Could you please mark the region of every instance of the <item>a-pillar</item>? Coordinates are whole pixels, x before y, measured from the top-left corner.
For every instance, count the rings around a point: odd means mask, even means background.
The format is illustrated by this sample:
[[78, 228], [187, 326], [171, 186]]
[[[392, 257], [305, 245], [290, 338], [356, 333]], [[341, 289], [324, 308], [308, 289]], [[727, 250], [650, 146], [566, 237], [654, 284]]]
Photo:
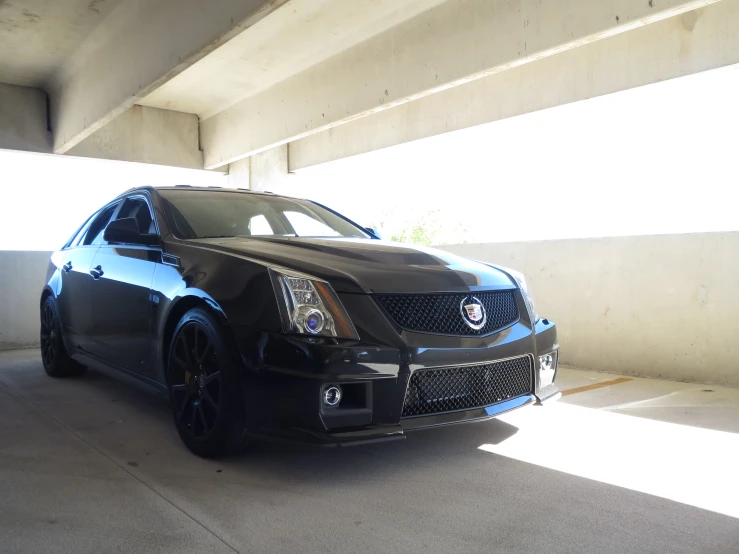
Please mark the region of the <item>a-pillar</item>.
[[246, 188], [256, 191], [278, 191], [285, 182], [288, 176], [288, 145], [284, 144], [256, 154], [244, 159], [231, 163], [229, 169], [228, 186], [236, 188]]

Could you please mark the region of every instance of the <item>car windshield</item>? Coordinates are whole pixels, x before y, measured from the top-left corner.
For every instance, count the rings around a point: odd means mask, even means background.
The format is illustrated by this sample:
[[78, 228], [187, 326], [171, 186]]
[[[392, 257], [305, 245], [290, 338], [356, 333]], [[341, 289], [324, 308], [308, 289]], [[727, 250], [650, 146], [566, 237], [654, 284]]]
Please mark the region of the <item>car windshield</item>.
[[187, 239], [220, 238], [242, 236], [353, 237], [369, 238], [367, 234], [347, 220], [324, 208], [309, 201], [259, 194], [219, 191], [187, 190], [159, 190], [169, 223], [178, 237]]

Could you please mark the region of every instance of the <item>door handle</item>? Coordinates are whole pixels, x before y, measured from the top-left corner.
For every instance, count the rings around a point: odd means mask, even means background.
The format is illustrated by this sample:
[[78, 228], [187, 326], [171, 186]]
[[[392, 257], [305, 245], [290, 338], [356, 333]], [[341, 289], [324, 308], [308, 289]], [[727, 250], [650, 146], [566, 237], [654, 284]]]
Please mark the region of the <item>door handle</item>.
[[67, 273], [71, 270], [73, 266], [71, 261], [69, 261], [65, 264], [64, 264], [62, 269], [63, 269], [65, 273]]
[[91, 272], [90, 273], [95, 280], [98, 280], [102, 275], [103, 277], [104, 273], [101, 266], [99, 265], [89, 271]]

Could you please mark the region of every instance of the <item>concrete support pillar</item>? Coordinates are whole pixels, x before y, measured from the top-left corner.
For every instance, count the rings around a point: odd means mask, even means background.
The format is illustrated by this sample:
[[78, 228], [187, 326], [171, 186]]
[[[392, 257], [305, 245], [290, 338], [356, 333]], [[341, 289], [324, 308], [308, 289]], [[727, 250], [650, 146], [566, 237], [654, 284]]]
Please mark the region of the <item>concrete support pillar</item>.
[[284, 183], [288, 175], [288, 145], [284, 144], [256, 154], [250, 157], [231, 163], [229, 167], [228, 186], [236, 188], [246, 188], [257, 191], [270, 191], [279, 189]]
[[235, 188], [250, 189], [250, 180], [251, 158], [245, 158], [230, 164], [227, 179], [227, 186], [231, 188]]
[[52, 151], [52, 135], [48, 128], [46, 94], [43, 90], [0, 83], [0, 148], [6, 149], [47, 153]]

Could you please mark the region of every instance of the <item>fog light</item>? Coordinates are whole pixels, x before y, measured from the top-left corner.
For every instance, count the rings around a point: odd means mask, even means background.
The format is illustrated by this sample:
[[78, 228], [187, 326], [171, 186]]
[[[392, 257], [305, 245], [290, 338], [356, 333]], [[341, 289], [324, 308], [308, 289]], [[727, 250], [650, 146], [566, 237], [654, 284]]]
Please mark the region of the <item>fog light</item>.
[[338, 405], [341, 400], [342, 395], [341, 391], [338, 387], [334, 386], [330, 386], [324, 390], [323, 395], [323, 401], [326, 406], [333, 407]]
[[556, 352], [552, 352], [541, 356], [539, 356], [539, 387], [540, 389], [550, 385], [553, 383], [556, 370]]

